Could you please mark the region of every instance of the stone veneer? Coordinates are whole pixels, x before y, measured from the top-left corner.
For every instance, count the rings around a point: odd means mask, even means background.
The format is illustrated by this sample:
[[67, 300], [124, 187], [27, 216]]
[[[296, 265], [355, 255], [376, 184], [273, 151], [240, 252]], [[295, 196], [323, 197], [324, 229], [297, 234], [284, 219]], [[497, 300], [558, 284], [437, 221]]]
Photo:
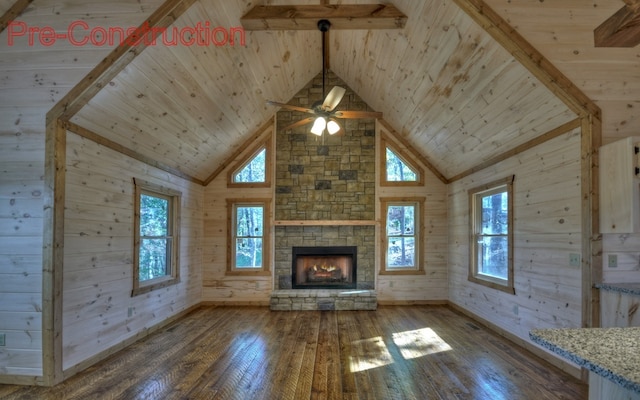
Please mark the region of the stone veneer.
[[[344, 130], [340, 135], [318, 137], [310, 133], [310, 124], [287, 130], [281, 129], [310, 115], [283, 109], [277, 113], [276, 152], [276, 191], [274, 216], [277, 221], [375, 220], [375, 121], [371, 119], [338, 119]], [[272, 296], [272, 309], [292, 309], [284, 304], [296, 304], [293, 309], [374, 309], [375, 299], [374, 285], [375, 279], [375, 227], [371, 225], [346, 225], [299, 226], [281, 225], [275, 226], [275, 290]], [[366, 301], [338, 299], [340, 293], [349, 293], [349, 291], [326, 291], [292, 290], [292, 278], [291, 274], [292, 250], [293, 246], [357, 246], [357, 290], [366, 291]], [[342, 110], [371, 110], [366, 104], [334, 74], [327, 73], [326, 94], [336, 85], [346, 88], [346, 93], [337, 109]], [[321, 73], [287, 103], [309, 108], [316, 102], [322, 101], [322, 74]], [[319, 294], [334, 293], [326, 296]]]
[[[331, 136], [326, 133], [320, 138], [310, 133], [310, 124], [290, 130], [285, 130], [281, 128], [308, 116], [308, 114], [286, 110], [277, 112], [276, 157], [276, 193], [275, 220], [375, 220], [375, 121], [371, 119], [339, 119], [345, 131], [342, 135]], [[322, 79], [321, 74], [296, 95], [289, 104], [307, 107], [322, 99]], [[337, 108], [343, 110], [368, 110], [367, 105], [351, 90], [333, 74], [329, 74], [329, 83], [326, 88], [327, 92], [336, 84], [344, 87], [348, 90]]]
[[361, 290], [374, 289], [375, 275], [375, 226], [349, 226], [306, 226], [302, 227], [296, 226], [277, 226], [275, 230], [275, 290], [292, 290], [292, 247], [297, 246], [357, 246], [357, 277], [356, 288]]

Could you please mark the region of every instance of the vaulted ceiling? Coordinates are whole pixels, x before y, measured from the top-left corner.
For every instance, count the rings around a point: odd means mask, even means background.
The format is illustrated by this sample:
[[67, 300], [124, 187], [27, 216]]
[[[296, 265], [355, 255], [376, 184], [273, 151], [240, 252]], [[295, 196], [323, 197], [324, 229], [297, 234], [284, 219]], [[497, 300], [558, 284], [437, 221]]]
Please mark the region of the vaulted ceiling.
[[[334, 30], [330, 31], [330, 69], [374, 109], [384, 113], [384, 122], [423, 155], [448, 180], [576, 119], [577, 111], [513, 56], [514, 49], [506, 50], [458, 5], [464, 0], [393, 0], [393, 4], [408, 17], [405, 28], [380, 30]], [[147, 46], [74, 115], [70, 121], [109, 141], [204, 182], [255, 134], [278, 110], [266, 104], [267, 99], [286, 102], [322, 70], [320, 31], [277, 31], [246, 31], [246, 45], [228, 43], [222, 46], [172, 45]], [[640, 126], [637, 115], [640, 99], [640, 52], [635, 49], [602, 49], [593, 47], [593, 29], [623, 6], [622, 1], [526, 0], [484, 0], [491, 7], [589, 97], [604, 107], [605, 135], [626, 134], [628, 125]], [[256, 4], [250, 1], [197, 0], [173, 24], [178, 30], [208, 21], [211, 27], [241, 27], [240, 18]], [[267, 4], [319, 4], [317, 0], [267, 1]], [[356, 0], [337, 3], [374, 3]]]

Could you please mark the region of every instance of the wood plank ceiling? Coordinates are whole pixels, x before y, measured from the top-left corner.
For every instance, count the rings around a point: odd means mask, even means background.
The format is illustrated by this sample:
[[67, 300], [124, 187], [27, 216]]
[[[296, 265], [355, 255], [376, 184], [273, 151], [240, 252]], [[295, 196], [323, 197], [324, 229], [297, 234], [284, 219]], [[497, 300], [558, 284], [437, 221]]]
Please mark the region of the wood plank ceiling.
[[[451, 0], [394, 0], [395, 6], [409, 17], [403, 30], [334, 30], [330, 35], [331, 69], [374, 109], [383, 112], [385, 120], [449, 179], [575, 119], [576, 114], [520, 64]], [[321, 34], [317, 31], [256, 31], [246, 33], [246, 46], [150, 46], [136, 58], [72, 118], [73, 122], [129, 149], [204, 181], [276, 111], [265, 103], [267, 99], [286, 102], [321, 71]], [[174, 24], [178, 29], [195, 26], [198, 22], [209, 21], [211, 26], [231, 27], [240, 26], [240, 18], [254, 5], [249, 1], [200, 0], [195, 2]], [[317, 0], [293, 2], [297, 4], [317, 4]]]

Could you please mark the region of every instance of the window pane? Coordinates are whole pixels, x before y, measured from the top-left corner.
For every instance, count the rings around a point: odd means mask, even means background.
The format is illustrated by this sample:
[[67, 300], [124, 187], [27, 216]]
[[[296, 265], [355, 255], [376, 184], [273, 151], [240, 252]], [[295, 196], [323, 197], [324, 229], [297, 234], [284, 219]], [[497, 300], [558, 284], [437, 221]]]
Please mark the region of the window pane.
[[169, 259], [170, 239], [141, 239], [139, 257], [139, 280], [143, 281], [165, 276], [169, 274], [167, 263]]
[[388, 237], [387, 254], [387, 268], [408, 267], [415, 267], [415, 238], [411, 237]]
[[238, 238], [236, 241], [236, 247], [235, 268], [262, 268], [262, 238]]
[[508, 196], [507, 192], [503, 192], [481, 198], [482, 200], [482, 224], [480, 234], [488, 235], [493, 234], [508, 234]]
[[266, 163], [265, 161], [266, 149], [262, 149], [248, 164], [234, 175], [233, 181], [239, 183], [264, 182], [266, 181], [265, 177]]
[[387, 147], [386, 155], [387, 181], [417, 181], [417, 174], [405, 163], [391, 150]]
[[387, 236], [395, 236], [406, 235], [411, 236], [415, 234], [415, 223], [414, 219], [415, 211], [415, 206], [411, 205], [406, 206], [389, 206], [387, 213]]
[[143, 194], [142, 194], [140, 198], [140, 236], [167, 236], [168, 222], [168, 217], [169, 201], [165, 199]]
[[263, 236], [263, 206], [238, 206], [236, 209], [236, 237], [259, 237]]
[[478, 273], [506, 280], [508, 277], [508, 240], [507, 236], [500, 236], [498, 237], [483, 237], [479, 238], [477, 259]]

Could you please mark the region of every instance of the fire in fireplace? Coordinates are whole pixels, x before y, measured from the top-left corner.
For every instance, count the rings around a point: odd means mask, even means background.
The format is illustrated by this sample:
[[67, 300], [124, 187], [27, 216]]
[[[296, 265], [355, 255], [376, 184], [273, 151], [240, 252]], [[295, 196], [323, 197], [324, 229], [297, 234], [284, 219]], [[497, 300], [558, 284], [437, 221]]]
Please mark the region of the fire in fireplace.
[[356, 276], [357, 268], [357, 246], [332, 246], [330, 247], [293, 247], [292, 260], [292, 286], [294, 289], [325, 288], [338, 288], [343, 289], [352, 288], [356, 288], [357, 282]]

